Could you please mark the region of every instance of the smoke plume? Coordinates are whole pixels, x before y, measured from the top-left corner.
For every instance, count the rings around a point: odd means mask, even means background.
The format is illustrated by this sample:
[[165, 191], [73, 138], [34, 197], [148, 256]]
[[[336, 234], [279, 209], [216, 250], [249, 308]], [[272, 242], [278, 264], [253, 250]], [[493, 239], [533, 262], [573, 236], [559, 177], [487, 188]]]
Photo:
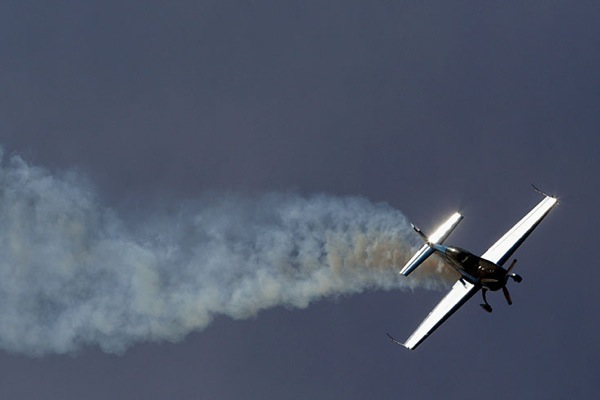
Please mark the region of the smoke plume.
[[4, 157], [0, 153], [0, 347], [8, 351], [36, 355], [71, 352], [88, 345], [97, 346], [107, 352], [119, 353], [139, 341], [178, 341], [190, 332], [204, 329], [217, 314], [239, 319], [250, 317], [267, 308], [278, 306], [302, 309], [320, 298], [357, 293], [371, 289], [392, 289], [443, 284], [444, 276], [433, 272], [438, 268], [434, 263], [425, 266], [408, 279], [399, 276], [398, 271], [414, 249], [415, 239], [403, 215], [386, 204], [374, 204], [363, 198], [319, 195], [304, 197], [294, 194], [271, 193], [260, 196], [212, 196], [183, 203], [174, 211], [155, 210], [124, 220], [109, 208], [101, 206], [92, 186], [75, 173], [53, 174], [42, 168], [30, 165], [18, 156]]

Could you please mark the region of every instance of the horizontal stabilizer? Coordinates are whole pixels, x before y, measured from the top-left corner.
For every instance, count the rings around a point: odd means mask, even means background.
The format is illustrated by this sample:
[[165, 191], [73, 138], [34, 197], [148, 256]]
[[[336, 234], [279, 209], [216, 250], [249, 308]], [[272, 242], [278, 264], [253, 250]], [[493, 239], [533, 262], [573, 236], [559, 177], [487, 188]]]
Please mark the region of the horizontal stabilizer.
[[431, 255], [434, 253], [434, 249], [427, 244], [423, 245], [407, 263], [400, 272], [402, 275], [407, 276], [423, 262]]
[[454, 213], [451, 217], [434, 232], [429, 238], [430, 243], [438, 244], [442, 244], [456, 227], [463, 217], [460, 213]]
[[462, 219], [462, 215], [458, 213], [454, 213], [449, 219], [436, 229], [434, 233], [429, 238], [419, 229], [416, 226], [412, 225], [413, 228], [419, 235], [426, 242], [405, 265], [400, 272], [403, 276], [407, 276], [430, 256], [435, 252], [435, 251], [431, 245], [438, 244], [442, 244]]

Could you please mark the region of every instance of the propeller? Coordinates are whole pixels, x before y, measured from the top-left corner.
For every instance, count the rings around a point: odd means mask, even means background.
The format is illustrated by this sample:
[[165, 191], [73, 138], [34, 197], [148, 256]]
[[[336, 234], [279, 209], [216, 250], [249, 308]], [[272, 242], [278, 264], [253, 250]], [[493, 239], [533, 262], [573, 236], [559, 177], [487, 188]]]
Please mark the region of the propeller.
[[511, 272], [515, 265], [517, 260], [513, 259], [504, 276], [504, 279], [490, 278], [484, 278], [480, 279], [480, 283], [484, 285], [482, 289], [482, 295], [484, 303], [480, 305], [488, 312], [492, 312], [492, 308], [488, 303], [486, 297], [486, 293], [489, 288], [485, 286], [493, 287], [492, 291], [501, 288], [508, 305], [512, 305], [512, 300], [509, 292], [507, 286], [508, 278], [512, 278], [515, 282], [521, 282], [522, 278], [518, 275]]
[[517, 259], [515, 258], [510, 265], [507, 271], [507, 275], [510, 274], [511, 271], [514, 267], [517, 261]]
[[506, 299], [508, 304], [511, 305], [512, 305], [512, 301], [508, 290], [506, 286], [502, 286], [503, 293]]
[[522, 277], [520, 275], [513, 273], [511, 275], [511, 271], [514, 267], [517, 261], [517, 259], [513, 259], [513, 260], [508, 269], [507, 268], [506, 278], [511, 277], [514, 281], [518, 283], [522, 281]]
[[510, 296], [510, 294], [506, 286], [507, 280], [507, 279], [510, 275], [515, 281], [520, 282], [521, 280], [520, 276], [519, 276], [515, 274], [510, 274], [511, 271], [514, 267], [517, 261], [516, 257], [511, 263], [508, 269], [507, 270], [505, 281], [503, 287], [502, 285], [502, 290], [508, 304], [512, 306], [512, 300]]

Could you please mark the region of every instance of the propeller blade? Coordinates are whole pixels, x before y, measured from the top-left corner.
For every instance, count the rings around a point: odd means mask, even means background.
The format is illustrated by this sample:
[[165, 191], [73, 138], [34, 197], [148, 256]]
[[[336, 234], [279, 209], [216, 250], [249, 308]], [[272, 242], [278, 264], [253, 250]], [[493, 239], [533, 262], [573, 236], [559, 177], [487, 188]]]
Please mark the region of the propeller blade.
[[491, 278], [483, 278], [479, 280], [481, 281], [479, 282], [484, 283], [488, 283], [486, 284], [493, 283], [498, 283], [502, 282], [497, 279]]
[[515, 265], [517, 261], [517, 259], [515, 258], [510, 265], [507, 271], [507, 274], [509, 274]]
[[502, 287], [503, 293], [509, 305], [512, 305], [512, 301], [508, 290], [505, 285]]

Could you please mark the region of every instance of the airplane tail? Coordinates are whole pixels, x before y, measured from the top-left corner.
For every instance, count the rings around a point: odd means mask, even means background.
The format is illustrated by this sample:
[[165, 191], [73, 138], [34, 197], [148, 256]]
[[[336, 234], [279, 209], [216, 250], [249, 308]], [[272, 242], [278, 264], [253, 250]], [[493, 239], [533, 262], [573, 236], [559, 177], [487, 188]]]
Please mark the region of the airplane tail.
[[436, 231], [428, 238], [420, 229], [413, 225], [412, 226], [415, 231], [421, 236], [425, 243], [413, 256], [399, 272], [405, 276], [407, 276], [435, 252], [433, 245], [438, 244], [442, 244], [450, 234], [456, 227], [463, 217], [460, 213], [454, 213], [449, 219], [436, 229]]

